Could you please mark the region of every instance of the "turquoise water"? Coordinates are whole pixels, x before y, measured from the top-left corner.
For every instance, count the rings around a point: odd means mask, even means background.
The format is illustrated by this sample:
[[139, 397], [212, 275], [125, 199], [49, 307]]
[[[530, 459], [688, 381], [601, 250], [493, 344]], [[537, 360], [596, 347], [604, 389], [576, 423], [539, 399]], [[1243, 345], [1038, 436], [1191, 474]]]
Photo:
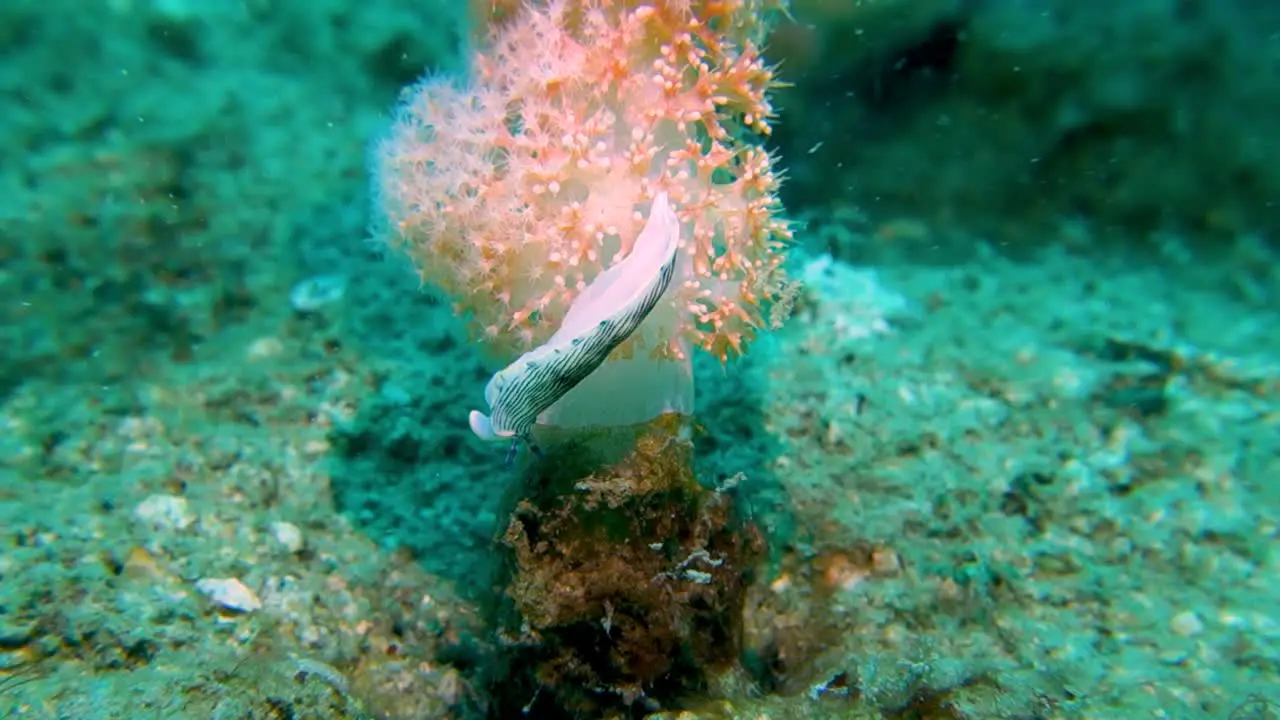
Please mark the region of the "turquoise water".
[[[386, 134], [402, 90], [424, 77], [466, 77], [476, 34], [463, 4], [443, 1], [8, 0], [0, 5], [0, 484], [0, 716], [19, 718], [521, 717], [690, 717], [1255, 719], [1280, 717], [1280, 609], [1276, 552], [1280, 498], [1280, 215], [1280, 11], [1253, 1], [797, 1], [769, 34], [763, 55], [779, 67], [769, 148], [785, 181], [778, 195], [795, 236], [787, 255], [789, 319], [725, 365], [705, 352], [693, 355], [692, 467], [710, 502], [730, 497], [741, 538], [758, 531], [764, 546], [740, 568], [712, 630], [676, 616], [671, 666], [639, 681], [616, 659], [657, 637], [630, 628], [638, 601], [624, 591], [574, 585], [539, 587], [545, 598], [595, 597], [559, 634], [522, 634], [494, 609], [520, 592], [512, 570], [513, 507], [563, 454], [504, 463], [505, 447], [480, 442], [466, 425], [496, 367], [453, 298], [380, 242], [371, 145]], [[725, 579], [693, 531], [661, 540], [674, 609]], [[697, 638], [714, 637], [730, 661], [702, 664]]]

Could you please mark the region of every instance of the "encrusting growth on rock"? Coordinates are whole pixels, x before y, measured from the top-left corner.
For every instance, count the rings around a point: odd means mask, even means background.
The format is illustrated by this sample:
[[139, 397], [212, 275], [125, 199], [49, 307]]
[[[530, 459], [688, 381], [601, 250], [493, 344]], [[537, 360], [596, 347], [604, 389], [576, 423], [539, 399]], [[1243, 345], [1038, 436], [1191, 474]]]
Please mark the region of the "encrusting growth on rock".
[[740, 517], [730, 494], [702, 488], [690, 471], [692, 444], [682, 437], [683, 418], [665, 416], [635, 431], [612, 439], [616, 447], [632, 447], [619, 460], [598, 456], [574, 444], [562, 445], [530, 469], [525, 496], [518, 501], [500, 541], [508, 555], [503, 585], [508, 589], [498, 631], [508, 647], [510, 666], [520, 671], [504, 678], [500, 701], [515, 710], [531, 704], [540, 711], [595, 714], [625, 707], [667, 707], [676, 698], [704, 686], [710, 674], [731, 667], [739, 658], [743, 601], [764, 545], [758, 530]]

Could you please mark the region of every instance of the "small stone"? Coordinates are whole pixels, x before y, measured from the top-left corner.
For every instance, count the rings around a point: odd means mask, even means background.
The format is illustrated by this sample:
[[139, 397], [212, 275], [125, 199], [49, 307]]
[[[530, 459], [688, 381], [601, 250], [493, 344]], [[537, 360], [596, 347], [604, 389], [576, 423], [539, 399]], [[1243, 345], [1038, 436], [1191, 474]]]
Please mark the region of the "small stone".
[[184, 530], [194, 523], [196, 517], [190, 510], [188, 502], [185, 498], [166, 494], [154, 494], [147, 497], [134, 508], [134, 518], [156, 529]]
[[255, 593], [236, 578], [207, 578], [199, 580], [196, 584], [196, 589], [207, 597], [214, 603], [225, 609], [245, 613], [256, 611], [262, 607], [261, 601]]
[[1204, 629], [1204, 625], [1202, 621], [1194, 611], [1184, 611], [1177, 614], [1171, 619], [1170, 624], [1171, 630], [1178, 635], [1186, 637], [1192, 637], [1200, 634]]
[[872, 565], [874, 573], [881, 576], [890, 576], [898, 574], [901, 568], [901, 564], [898, 556], [894, 551], [887, 549], [879, 549], [872, 552]]
[[294, 286], [290, 293], [290, 303], [298, 313], [312, 313], [326, 306], [342, 299], [345, 294], [347, 283], [346, 277], [338, 275], [322, 275], [309, 278], [300, 282]]
[[155, 557], [144, 548], [135, 546], [129, 552], [125, 559], [123, 567], [124, 572], [127, 576], [135, 578], [159, 579], [164, 576], [164, 572]]
[[247, 352], [247, 359], [250, 361], [258, 361], [273, 358], [282, 354], [284, 350], [284, 345], [280, 339], [272, 337], [264, 337], [254, 340], [249, 346]]
[[292, 523], [282, 521], [272, 522], [270, 528], [277, 541], [291, 553], [296, 553], [302, 550], [305, 544], [301, 530], [297, 526]]

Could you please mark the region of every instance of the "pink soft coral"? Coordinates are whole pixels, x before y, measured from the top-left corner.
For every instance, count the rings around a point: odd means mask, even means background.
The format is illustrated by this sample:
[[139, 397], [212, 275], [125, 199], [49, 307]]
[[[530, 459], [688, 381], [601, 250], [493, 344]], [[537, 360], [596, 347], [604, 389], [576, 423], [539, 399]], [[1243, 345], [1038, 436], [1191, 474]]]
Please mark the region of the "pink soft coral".
[[496, 31], [486, 49], [475, 57], [468, 79], [431, 78], [407, 92], [390, 133], [377, 151], [375, 183], [387, 240], [411, 255], [424, 281], [446, 291], [494, 351], [508, 356], [544, 341], [556, 328], [576, 294], [607, 266], [625, 256], [644, 223], [644, 214], [656, 193], [667, 191], [682, 223], [684, 237], [679, 278], [634, 340], [618, 352], [686, 362], [690, 346], [699, 346], [723, 359], [739, 352], [765, 322], [763, 309], [785, 284], [780, 267], [790, 231], [779, 215], [778, 178], [771, 155], [760, 146], [773, 114], [767, 95], [775, 76], [757, 51], [765, 30], [761, 19], [782, 0], [554, 0], [528, 5]]

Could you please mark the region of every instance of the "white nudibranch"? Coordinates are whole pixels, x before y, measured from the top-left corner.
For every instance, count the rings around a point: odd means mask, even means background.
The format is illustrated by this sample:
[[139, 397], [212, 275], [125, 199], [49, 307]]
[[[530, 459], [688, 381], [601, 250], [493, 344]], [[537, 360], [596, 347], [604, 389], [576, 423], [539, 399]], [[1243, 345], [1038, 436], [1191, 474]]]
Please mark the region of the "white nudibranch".
[[540, 415], [602, 365], [611, 352], [637, 329], [666, 291], [674, 275], [681, 227], [665, 192], [654, 197], [647, 221], [629, 255], [596, 277], [572, 302], [559, 328], [546, 343], [526, 353], [494, 375], [485, 388], [485, 400], [491, 410], [489, 415], [474, 410], [469, 414], [470, 427], [482, 440], [512, 439], [512, 454], [521, 438], [528, 441], [533, 425]]

